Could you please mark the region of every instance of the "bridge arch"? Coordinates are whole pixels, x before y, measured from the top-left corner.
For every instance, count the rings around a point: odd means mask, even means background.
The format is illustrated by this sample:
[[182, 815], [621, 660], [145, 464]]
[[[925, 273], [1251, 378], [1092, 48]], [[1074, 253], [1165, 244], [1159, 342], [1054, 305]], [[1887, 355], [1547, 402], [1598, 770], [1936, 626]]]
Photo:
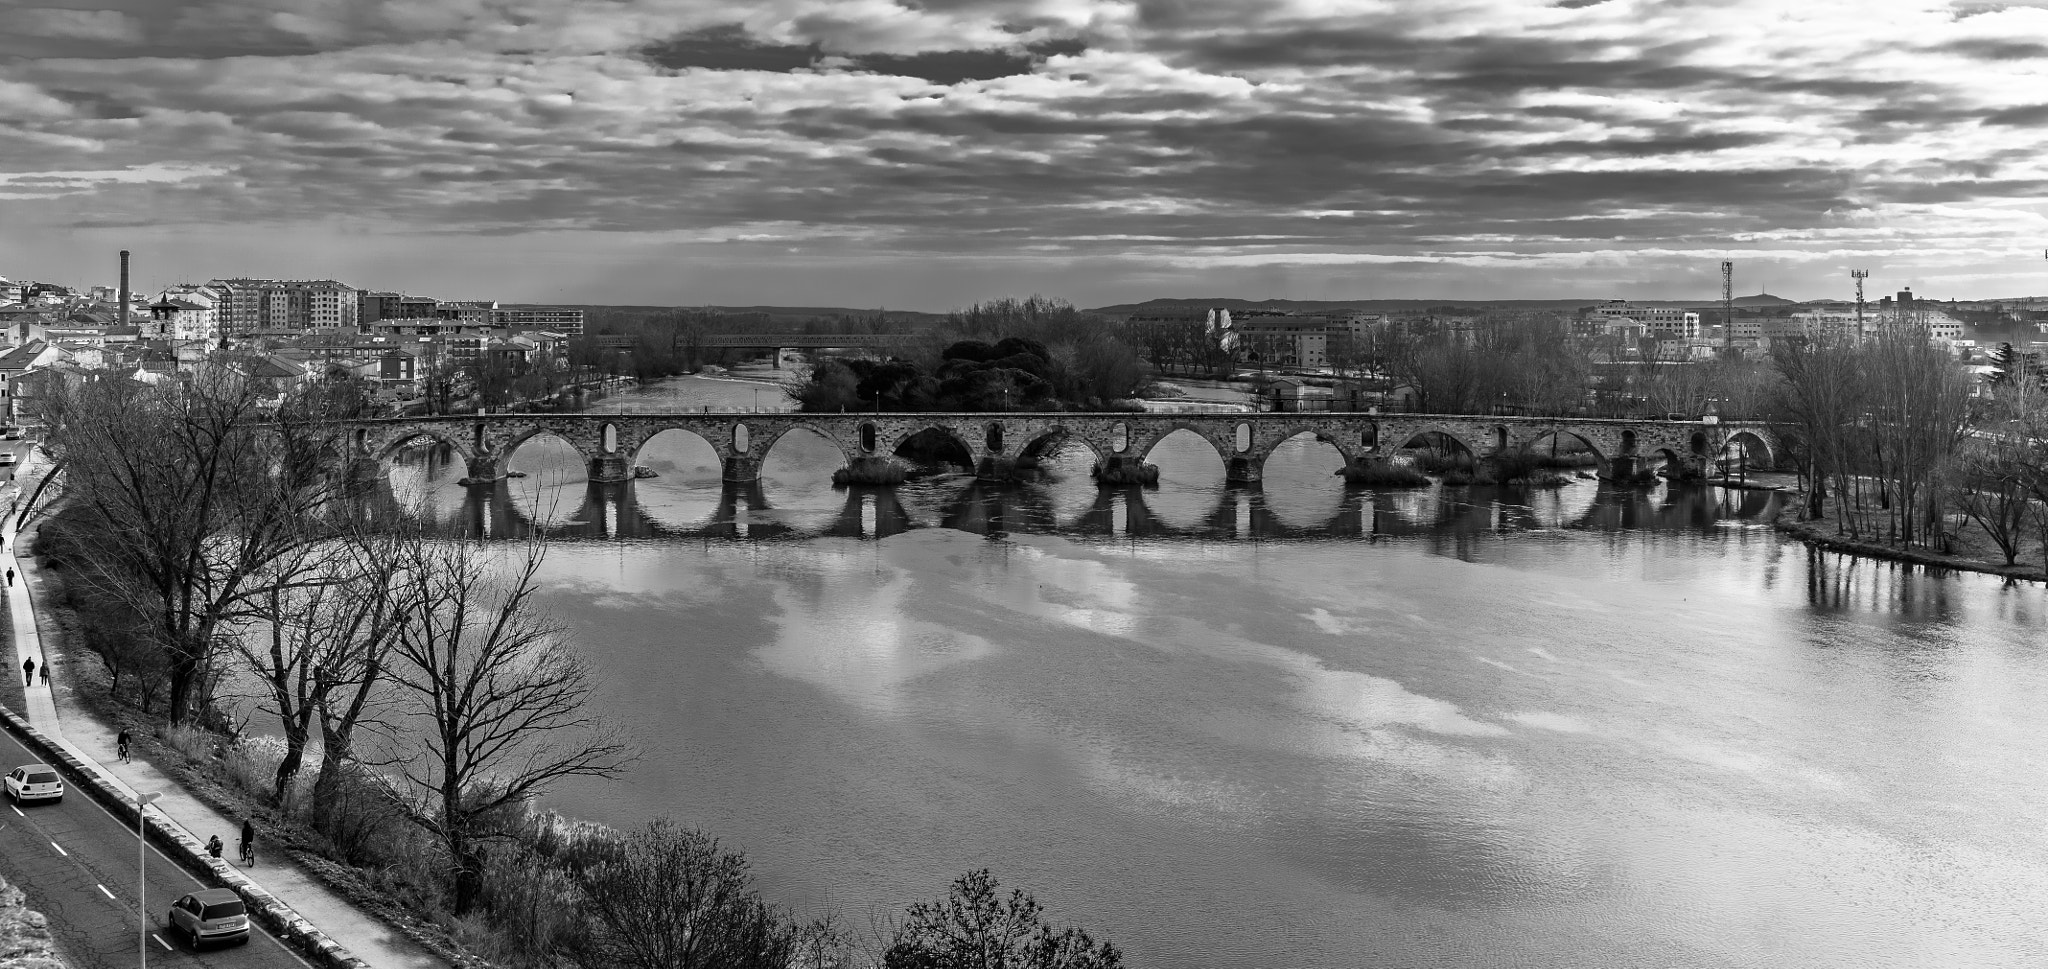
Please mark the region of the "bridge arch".
[[1604, 466], [1610, 458], [1596, 440], [1577, 431], [1555, 426], [1546, 426], [1534, 429], [1534, 434], [1521, 445], [1520, 450], [1535, 454], [1542, 442], [1548, 439], [1554, 442], [1569, 438], [1577, 442], [1593, 455], [1599, 465]]
[[521, 446], [544, 434], [552, 436], [560, 440], [576, 452], [586, 468], [594, 455], [569, 435], [556, 428], [540, 425], [519, 428], [499, 446], [498, 452], [503, 466], [509, 468], [511, 461]]
[[1132, 432], [1129, 450], [1135, 451], [1139, 460], [1150, 463], [1153, 452], [1161, 441], [1179, 431], [1185, 431], [1209, 444], [1219, 461], [1227, 468], [1234, 450], [1230, 441], [1220, 440], [1205, 429], [1185, 420], [1177, 420], [1160, 427], [1157, 432], [1140, 439], [1134, 426]]
[[776, 427], [763, 427], [755, 434], [753, 454], [765, 462], [778, 442], [791, 432], [799, 430], [809, 431], [833, 445], [842, 455], [843, 466], [850, 466], [858, 455], [847, 442], [835, 434], [810, 421], [796, 421]]
[[1394, 437], [1403, 437], [1396, 444], [1393, 437], [1382, 438], [1381, 444], [1393, 443], [1393, 450], [1407, 449], [1418, 440], [1430, 441], [1432, 446], [1439, 441], [1446, 441], [1456, 445], [1458, 450], [1476, 459], [1479, 455], [1479, 449], [1474, 447], [1473, 443], [1443, 424], [1425, 424], [1411, 430], [1397, 431]]
[[1752, 430], [1742, 429], [1729, 435], [1722, 447], [1722, 453], [1726, 454], [1730, 448], [1739, 448], [1743, 454], [1762, 454], [1762, 468], [1777, 468], [1777, 457], [1769, 440]]
[[1263, 476], [1263, 467], [1279, 449], [1288, 442], [1304, 435], [1310, 436], [1316, 441], [1330, 446], [1337, 452], [1342, 462], [1348, 465], [1362, 452], [1360, 448], [1352, 446], [1344, 439], [1348, 436], [1324, 426], [1302, 424], [1285, 426], [1278, 431], [1270, 444], [1255, 455]]
[[1020, 458], [1042, 459], [1049, 453], [1068, 444], [1079, 444], [1089, 451], [1095, 464], [1099, 465], [1111, 452], [1090, 439], [1086, 434], [1079, 433], [1063, 425], [1054, 425], [1031, 434], [1017, 451]]
[[628, 456], [632, 464], [636, 466], [644, 464], [643, 457], [650, 444], [663, 435], [673, 432], [685, 438], [693, 438], [700, 441], [722, 460], [724, 456], [717, 443], [699, 427], [676, 424], [663, 426], [653, 426], [645, 428], [646, 432], [632, 448]]
[[935, 454], [939, 451], [956, 452], [961, 460], [948, 459], [950, 463], [963, 466], [970, 471], [975, 470], [984, 451], [976, 449], [972, 431], [979, 430], [986, 434], [988, 429], [978, 423], [964, 433], [962, 428], [942, 423], [932, 423], [921, 426], [907, 425], [901, 434], [879, 438], [875, 456], [900, 459], [904, 447], [921, 438], [928, 442], [925, 446], [928, 452]]
[[428, 426], [404, 427], [369, 446], [366, 453], [380, 463], [388, 460], [401, 449], [423, 439], [448, 447], [466, 462], [473, 458], [473, 454], [464, 445], [459, 434], [449, 434], [443, 428]]

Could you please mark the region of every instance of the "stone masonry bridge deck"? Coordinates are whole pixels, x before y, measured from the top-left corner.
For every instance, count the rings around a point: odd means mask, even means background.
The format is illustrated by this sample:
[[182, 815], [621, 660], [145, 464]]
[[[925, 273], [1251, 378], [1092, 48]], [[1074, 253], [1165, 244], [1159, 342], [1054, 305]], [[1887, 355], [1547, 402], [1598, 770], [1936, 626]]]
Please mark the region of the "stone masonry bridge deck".
[[1763, 467], [1775, 466], [1779, 446], [1768, 425], [1748, 423], [1368, 413], [877, 413], [847, 414], [682, 412], [667, 414], [504, 414], [375, 419], [349, 422], [346, 434], [356, 457], [382, 461], [401, 448], [425, 439], [445, 443], [465, 459], [470, 483], [488, 483], [503, 477], [518, 446], [541, 433], [557, 435], [582, 455], [593, 483], [629, 480], [642, 446], [662, 431], [681, 430], [699, 436], [718, 454], [726, 482], [758, 481], [764, 457], [780, 438], [796, 430], [810, 430], [839, 447], [849, 466], [892, 462], [899, 447], [915, 434], [934, 430], [960, 444], [978, 474], [998, 478], [1061, 442], [1090, 449], [1098, 477], [1141, 465], [1159, 440], [1186, 429], [1215, 447], [1233, 484], [1260, 482], [1266, 459], [1282, 442], [1304, 433], [1333, 446], [1349, 463], [1370, 459], [1422, 442], [1484, 459], [1533, 448], [1548, 440], [1578, 439], [1598, 458], [1602, 478], [1626, 478], [1657, 458], [1695, 472], [1731, 449]]

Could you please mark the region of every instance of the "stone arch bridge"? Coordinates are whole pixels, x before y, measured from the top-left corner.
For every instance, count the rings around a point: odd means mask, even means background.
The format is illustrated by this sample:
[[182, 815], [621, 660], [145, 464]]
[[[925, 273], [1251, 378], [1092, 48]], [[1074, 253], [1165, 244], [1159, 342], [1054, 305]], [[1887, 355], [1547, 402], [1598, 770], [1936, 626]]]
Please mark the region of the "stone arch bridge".
[[1160, 440], [1177, 431], [1188, 431], [1214, 446], [1233, 484], [1260, 483], [1266, 460], [1282, 442], [1304, 433], [1332, 445], [1349, 463], [1384, 457], [1403, 447], [1425, 445], [1487, 459], [1577, 439], [1596, 456], [1601, 478], [1625, 479], [1660, 460], [1693, 473], [1732, 452], [1750, 466], [1775, 467], [1780, 446], [1767, 424], [1753, 423], [1366, 413], [886, 413], [844, 414], [683, 412], [666, 414], [507, 414], [371, 419], [346, 423], [346, 435], [355, 457], [382, 461], [401, 448], [424, 440], [445, 443], [466, 461], [468, 483], [487, 484], [503, 477], [518, 446], [543, 433], [558, 436], [581, 453], [593, 482], [625, 481], [631, 477], [641, 448], [661, 431], [679, 430], [700, 436], [718, 455], [726, 482], [758, 481], [763, 459], [780, 437], [799, 430], [814, 432], [839, 447], [849, 467], [890, 463], [902, 443], [923, 432], [936, 432], [961, 446], [977, 474], [996, 479], [1064, 444], [1091, 450], [1098, 479], [1126, 481]]

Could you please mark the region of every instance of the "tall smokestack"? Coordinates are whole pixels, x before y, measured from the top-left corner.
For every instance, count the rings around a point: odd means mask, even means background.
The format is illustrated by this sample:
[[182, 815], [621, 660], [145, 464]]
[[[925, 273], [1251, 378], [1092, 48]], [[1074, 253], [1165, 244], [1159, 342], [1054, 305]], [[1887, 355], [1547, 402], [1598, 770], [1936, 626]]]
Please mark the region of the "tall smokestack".
[[124, 326], [129, 325], [131, 296], [129, 275], [130, 251], [126, 250], [120, 250], [120, 260], [119, 289], [120, 313], [118, 325]]

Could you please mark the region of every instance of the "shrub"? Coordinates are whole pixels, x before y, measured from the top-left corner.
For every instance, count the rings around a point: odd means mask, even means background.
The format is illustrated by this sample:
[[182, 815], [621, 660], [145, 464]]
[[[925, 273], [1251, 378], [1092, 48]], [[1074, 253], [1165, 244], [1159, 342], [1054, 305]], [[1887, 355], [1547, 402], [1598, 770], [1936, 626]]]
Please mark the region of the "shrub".
[[1425, 487], [1430, 484], [1428, 477], [1411, 467], [1395, 464], [1383, 458], [1368, 458], [1349, 463], [1342, 472], [1349, 483], [1374, 487], [1389, 488]]
[[1449, 454], [1432, 450], [1425, 450], [1413, 454], [1414, 465], [1425, 473], [1433, 475], [1448, 474], [1455, 471], [1470, 473], [1474, 467], [1471, 455], [1463, 452]]
[[184, 756], [189, 763], [201, 763], [213, 757], [219, 744], [215, 735], [195, 727], [182, 724], [174, 724], [164, 727], [159, 735], [168, 747]]
[[723, 850], [715, 839], [661, 819], [628, 836], [588, 842], [595, 859], [574, 869], [574, 877], [582, 889], [590, 936], [577, 958], [584, 966], [636, 969], [788, 969], [799, 954], [833, 948], [836, 934], [828, 923], [803, 923], [762, 900], [752, 885], [751, 871], [741, 852]]
[[920, 902], [911, 907], [904, 922], [894, 927], [882, 960], [883, 969], [954, 969], [958, 967], [1000, 966], [1015, 969], [1122, 969], [1121, 953], [1108, 942], [1097, 943], [1078, 927], [1056, 930], [1046, 923], [1040, 908], [1031, 895], [1015, 889], [1006, 900], [997, 895], [997, 882], [986, 869], [960, 876], [943, 902]]

